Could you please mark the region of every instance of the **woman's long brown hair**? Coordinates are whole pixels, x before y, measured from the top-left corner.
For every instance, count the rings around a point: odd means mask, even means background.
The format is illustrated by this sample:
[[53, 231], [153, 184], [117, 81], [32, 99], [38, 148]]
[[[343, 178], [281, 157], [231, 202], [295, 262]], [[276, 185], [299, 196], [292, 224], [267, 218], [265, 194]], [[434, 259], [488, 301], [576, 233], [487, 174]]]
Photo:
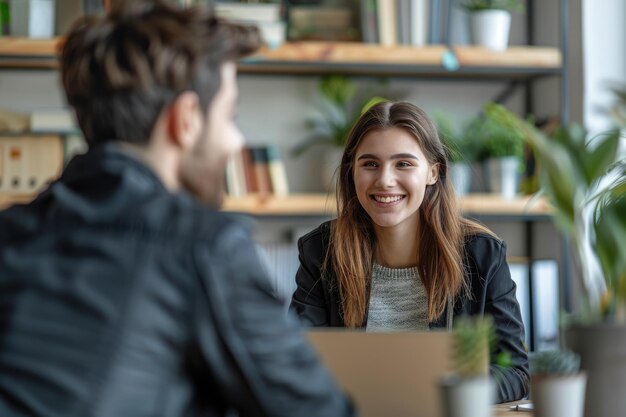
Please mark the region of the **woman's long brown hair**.
[[373, 256], [377, 243], [371, 219], [359, 203], [354, 185], [354, 160], [356, 151], [363, 137], [371, 131], [392, 128], [401, 128], [413, 136], [431, 165], [436, 164], [438, 168], [438, 180], [432, 185], [428, 185], [420, 211], [419, 247], [416, 257], [418, 270], [428, 296], [428, 320], [433, 321], [443, 314], [449, 297], [461, 294], [470, 295], [464, 277], [463, 252], [465, 236], [481, 232], [491, 233], [488, 229], [463, 217], [451, 183], [448, 177], [448, 163], [444, 147], [434, 124], [427, 114], [415, 105], [405, 102], [384, 102], [374, 106], [362, 115], [353, 127], [349, 135], [342, 159], [337, 180], [337, 199], [338, 219], [332, 223], [330, 243], [323, 268], [326, 274], [331, 269], [336, 278], [342, 304], [344, 326], [351, 328], [361, 327], [367, 311]]

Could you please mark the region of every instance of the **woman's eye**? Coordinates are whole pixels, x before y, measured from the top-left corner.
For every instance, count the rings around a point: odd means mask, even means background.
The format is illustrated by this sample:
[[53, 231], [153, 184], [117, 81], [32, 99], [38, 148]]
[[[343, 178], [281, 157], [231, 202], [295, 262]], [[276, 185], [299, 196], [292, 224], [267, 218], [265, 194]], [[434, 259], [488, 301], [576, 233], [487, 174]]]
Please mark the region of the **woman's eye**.
[[365, 167], [377, 167], [378, 164], [374, 161], [367, 161], [363, 163], [364, 168]]
[[412, 166], [412, 164], [406, 161], [399, 161], [397, 164], [398, 167], [401, 168], [407, 168]]

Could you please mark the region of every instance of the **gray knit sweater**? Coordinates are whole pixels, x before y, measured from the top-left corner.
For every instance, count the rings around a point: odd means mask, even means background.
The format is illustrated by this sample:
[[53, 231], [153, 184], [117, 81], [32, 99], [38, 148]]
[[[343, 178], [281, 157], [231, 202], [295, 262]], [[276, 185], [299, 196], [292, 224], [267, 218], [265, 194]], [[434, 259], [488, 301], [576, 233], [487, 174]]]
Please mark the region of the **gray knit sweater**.
[[366, 331], [387, 331], [428, 330], [427, 305], [427, 296], [416, 267], [406, 268], [389, 268], [373, 263], [372, 278]]

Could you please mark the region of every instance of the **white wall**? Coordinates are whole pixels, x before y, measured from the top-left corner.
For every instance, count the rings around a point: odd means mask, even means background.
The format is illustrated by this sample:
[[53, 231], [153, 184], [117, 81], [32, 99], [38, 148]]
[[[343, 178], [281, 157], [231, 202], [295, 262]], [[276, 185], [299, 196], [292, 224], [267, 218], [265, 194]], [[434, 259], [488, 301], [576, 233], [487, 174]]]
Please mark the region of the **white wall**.
[[583, 0], [583, 27], [582, 34], [585, 57], [584, 64], [584, 125], [592, 132], [602, 131], [612, 126], [611, 120], [606, 111], [614, 99], [609, 87], [615, 84], [626, 85], [626, 2], [622, 0]]

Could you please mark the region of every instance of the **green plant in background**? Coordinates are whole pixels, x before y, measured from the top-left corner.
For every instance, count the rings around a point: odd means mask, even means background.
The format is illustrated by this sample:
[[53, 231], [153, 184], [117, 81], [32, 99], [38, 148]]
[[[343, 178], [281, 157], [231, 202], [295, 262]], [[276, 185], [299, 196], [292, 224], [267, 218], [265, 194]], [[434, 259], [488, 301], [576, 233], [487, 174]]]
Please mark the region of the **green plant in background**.
[[[621, 134], [618, 128], [592, 138], [587, 136], [581, 127], [573, 126], [559, 129], [549, 138], [529, 123], [521, 119], [501, 106], [493, 104], [486, 107], [486, 113], [503, 121], [511, 128], [522, 131], [524, 137], [533, 148], [541, 171], [542, 192], [546, 194], [554, 208], [555, 224], [570, 237], [574, 244], [582, 269], [582, 276], [590, 311], [599, 313], [600, 318], [626, 323], [626, 158], [618, 156], [618, 146]], [[617, 122], [623, 123], [625, 119], [626, 93], [622, 90], [618, 97], [619, 101], [615, 108]]]
[[[513, 156], [522, 159], [524, 151], [524, 140], [522, 131], [511, 127], [498, 113], [484, 113], [469, 123], [466, 128], [466, 135], [474, 141], [480, 144], [478, 155], [479, 159], [484, 160], [490, 158], [497, 158]], [[486, 103], [483, 108], [489, 107], [493, 103]]]
[[462, 7], [471, 12], [496, 9], [520, 12], [524, 12], [524, 5], [522, 1], [518, 0], [467, 0], [461, 3]]
[[531, 352], [529, 356], [530, 373], [534, 375], [573, 375], [578, 373], [580, 369], [580, 355], [564, 348], [563, 350], [556, 350], [536, 352]]
[[469, 317], [464, 316], [455, 320], [455, 322], [452, 332], [452, 356], [454, 367], [458, 376], [462, 378], [469, 378], [487, 375], [489, 367], [491, 347], [495, 340], [495, 332], [493, 323], [493, 319], [489, 316], [482, 317], [476, 316]]
[[457, 130], [449, 117], [441, 113], [434, 113], [434, 119], [436, 124], [441, 138], [445, 146], [447, 155], [450, 162], [455, 163], [467, 163], [476, 160], [480, 147], [480, 142], [465, 134], [465, 128], [461, 131]]
[[360, 115], [374, 105], [387, 99], [374, 95], [368, 95], [366, 99], [360, 100], [356, 99], [357, 88], [349, 77], [336, 75], [321, 77], [319, 85], [319, 106], [320, 116], [311, 118], [306, 120], [306, 128], [312, 132], [304, 140], [293, 148], [294, 155], [299, 155], [314, 145], [328, 145], [343, 148], [350, 130]]

